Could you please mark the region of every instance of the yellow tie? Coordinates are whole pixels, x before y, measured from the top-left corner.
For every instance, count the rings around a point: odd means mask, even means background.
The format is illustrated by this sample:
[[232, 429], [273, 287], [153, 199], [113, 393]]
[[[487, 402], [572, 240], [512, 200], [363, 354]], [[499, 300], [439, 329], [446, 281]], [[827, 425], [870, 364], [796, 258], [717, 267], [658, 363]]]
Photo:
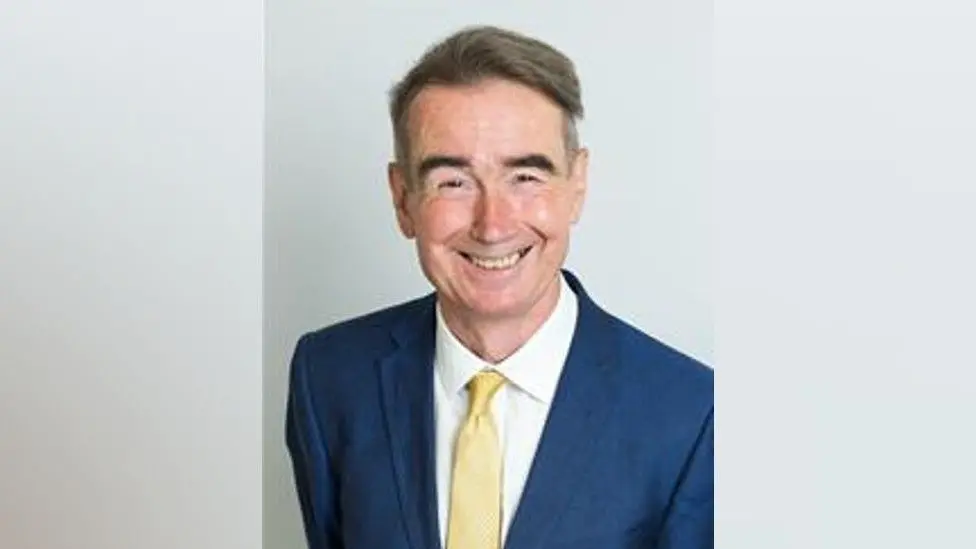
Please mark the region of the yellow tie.
[[506, 379], [498, 372], [483, 372], [476, 375], [469, 383], [469, 409], [466, 421], [461, 427], [456, 443], [448, 526], [447, 549], [499, 549], [501, 533], [501, 455], [496, 427], [491, 414], [490, 400]]

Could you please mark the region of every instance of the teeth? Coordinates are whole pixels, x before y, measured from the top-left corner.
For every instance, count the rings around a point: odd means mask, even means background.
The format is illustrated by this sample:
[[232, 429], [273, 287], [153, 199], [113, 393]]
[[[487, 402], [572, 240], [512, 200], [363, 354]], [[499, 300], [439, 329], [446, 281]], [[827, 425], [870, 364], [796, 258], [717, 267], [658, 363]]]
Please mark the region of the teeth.
[[508, 256], [500, 258], [482, 258], [474, 256], [469, 256], [472, 263], [481, 268], [492, 270], [499, 270], [512, 267], [520, 258], [521, 256], [520, 252], [516, 252]]

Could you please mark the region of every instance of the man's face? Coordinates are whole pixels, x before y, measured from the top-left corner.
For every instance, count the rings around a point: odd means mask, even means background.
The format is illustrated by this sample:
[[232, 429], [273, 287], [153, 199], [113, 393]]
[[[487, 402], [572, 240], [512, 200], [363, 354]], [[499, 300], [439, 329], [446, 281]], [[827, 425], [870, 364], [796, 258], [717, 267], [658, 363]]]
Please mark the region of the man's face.
[[415, 239], [422, 269], [436, 289], [445, 308], [472, 319], [498, 319], [525, 315], [557, 292], [556, 278], [567, 254], [570, 228], [580, 216], [586, 187], [587, 152], [566, 150], [564, 113], [544, 95], [522, 85], [500, 80], [491, 80], [469, 87], [428, 86], [415, 98], [408, 113], [409, 166], [391, 165], [389, 175], [400, 228], [406, 237]]

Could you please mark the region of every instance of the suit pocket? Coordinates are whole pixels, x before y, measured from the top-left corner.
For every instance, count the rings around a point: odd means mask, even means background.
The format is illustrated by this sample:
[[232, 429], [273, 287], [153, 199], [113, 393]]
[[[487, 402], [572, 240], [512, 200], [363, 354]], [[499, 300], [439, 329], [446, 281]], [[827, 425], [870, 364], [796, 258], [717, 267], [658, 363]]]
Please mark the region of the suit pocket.
[[653, 538], [651, 524], [643, 523], [618, 531], [609, 530], [590, 532], [585, 532], [572, 536], [566, 535], [555, 544], [543, 546], [554, 549], [648, 549]]

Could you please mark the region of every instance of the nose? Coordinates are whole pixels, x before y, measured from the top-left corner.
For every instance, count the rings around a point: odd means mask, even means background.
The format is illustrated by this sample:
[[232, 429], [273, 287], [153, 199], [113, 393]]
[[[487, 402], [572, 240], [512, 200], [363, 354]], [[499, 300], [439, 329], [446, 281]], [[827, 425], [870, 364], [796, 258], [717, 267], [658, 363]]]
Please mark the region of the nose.
[[480, 195], [476, 207], [475, 218], [472, 228], [474, 238], [485, 243], [491, 243], [502, 242], [514, 235], [517, 230], [517, 226], [515, 216], [516, 210], [510, 198], [498, 190], [492, 189], [485, 189]]

